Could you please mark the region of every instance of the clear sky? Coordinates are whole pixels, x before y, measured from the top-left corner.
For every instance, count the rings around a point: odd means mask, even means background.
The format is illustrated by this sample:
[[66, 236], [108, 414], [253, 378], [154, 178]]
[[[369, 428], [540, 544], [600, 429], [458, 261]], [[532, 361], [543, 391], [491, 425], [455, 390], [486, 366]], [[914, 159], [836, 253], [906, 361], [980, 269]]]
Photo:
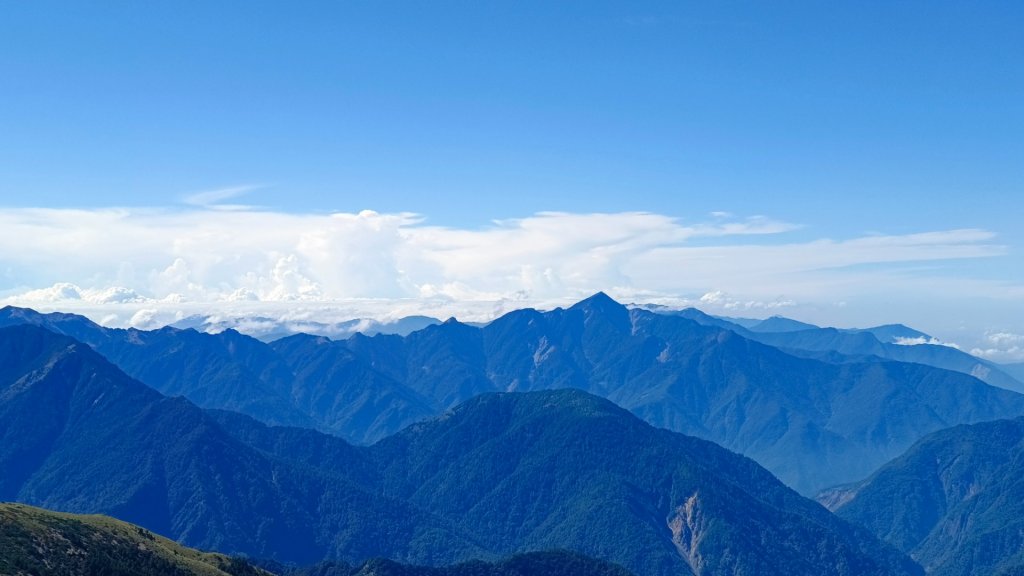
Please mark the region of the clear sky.
[[[40, 2], [0, 3], [0, 219], [0, 295], [11, 297], [66, 281], [84, 290], [132, 289], [146, 299], [217, 300], [244, 288], [261, 300], [342, 299], [351, 297], [558, 300], [603, 288], [624, 298], [690, 299], [751, 316], [778, 312], [826, 323], [907, 322], [950, 339], [984, 343], [994, 334], [1024, 335], [1024, 4], [1017, 2], [370, 2]], [[276, 226], [279, 245], [253, 238], [197, 263], [216, 247], [195, 240], [199, 228], [244, 240], [253, 226]], [[363, 226], [392, 231], [396, 242], [359, 246]], [[180, 260], [190, 270], [177, 285], [156, 280]], [[287, 287], [273, 274], [288, 257], [295, 270]], [[145, 231], [145, 253], [125, 249]], [[377, 211], [346, 220], [329, 215]], [[494, 270], [494, 253], [510, 266]]]

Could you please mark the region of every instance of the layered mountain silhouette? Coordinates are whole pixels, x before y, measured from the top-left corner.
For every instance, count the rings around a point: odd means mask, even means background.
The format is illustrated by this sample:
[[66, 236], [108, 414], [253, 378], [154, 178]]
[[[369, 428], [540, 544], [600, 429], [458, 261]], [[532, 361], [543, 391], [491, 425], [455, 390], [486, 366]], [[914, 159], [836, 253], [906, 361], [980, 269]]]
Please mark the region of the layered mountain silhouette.
[[[229, 330], [215, 335], [168, 328], [155, 331], [109, 330], [74, 315], [44, 315], [14, 307], [0, 310], [0, 324], [34, 323], [83, 340], [131, 375], [167, 395], [182, 395], [202, 407], [243, 412], [264, 422], [317, 428], [359, 443], [371, 443], [424, 418], [438, 414], [483, 392], [577, 388], [609, 399], [656, 426], [705, 438], [751, 457], [804, 494], [862, 478], [927, 434], [952, 425], [1024, 415], [1024, 396], [988, 385], [969, 375], [925, 365], [831, 352], [787, 352], [755, 340], [776, 334], [802, 339], [805, 331], [747, 334], [725, 320], [693, 318], [628, 309], [601, 293], [568, 308], [544, 312], [528, 309], [512, 312], [481, 328], [452, 320], [405, 335], [357, 336], [341, 341], [301, 334], [266, 344]], [[866, 338], [879, 343], [872, 333], [847, 334], [834, 331], [838, 338]], [[890, 345], [900, 351], [922, 347]]]
[[931, 434], [916, 444], [905, 454], [887, 464], [865, 481], [825, 492], [819, 498], [841, 516], [862, 525], [914, 557], [932, 574], [939, 576], [1018, 574], [1024, 572], [1024, 419], [1012, 419], [956, 427]]
[[1024, 363], [1013, 363], [1007, 364], [999, 365], [1000, 369], [1004, 371], [1019, 381], [1024, 382]]
[[[929, 343], [935, 340], [926, 334], [898, 324], [862, 329], [823, 328], [789, 319], [774, 317], [748, 326], [735, 323], [734, 320], [710, 316], [692, 307], [681, 311], [668, 313], [688, 318], [705, 325], [729, 329], [745, 337], [785, 350], [789, 353], [836, 363], [882, 361], [886, 360], [921, 364], [968, 374], [992, 385], [1019, 392], [1024, 392], [1024, 383], [1011, 373], [1011, 368], [978, 358], [951, 346]], [[907, 344], [916, 341], [920, 343]]]
[[305, 334], [325, 336], [335, 339], [345, 339], [357, 333], [369, 335], [384, 334], [395, 334], [403, 336], [431, 325], [441, 323], [438, 319], [426, 316], [409, 316], [387, 321], [380, 321], [368, 318], [354, 319], [336, 322], [323, 322], [310, 319], [300, 320], [284, 320], [267, 317], [237, 316], [233, 317], [196, 315], [187, 317], [172, 324], [174, 328], [187, 329], [191, 328], [201, 332], [216, 333], [231, 329], [240, 331], [266, 342], [298, 334]]
[[205, 412], [185, 400], [167, 398], [129, 377], [87, 346], [39, 327], [23, 325], [0, 330], [0, 498], [72, 512], [106, 513], [203, 549], [302, 563], [332, 558], [357, 563], [373, 557], [433, 565], [540, 549], [565, 548], [621, 564], [641, 576], [667, 574], [920, 574], [919, 568], [898, 552], [790, 490], [754, 462], [705, 441], [653, 428], [612, 403], [577, 390], [478, 396], [438, 419], [414, 426], [371, 447], [360, 448], [308, 429], [271, 427], [231, 412]]

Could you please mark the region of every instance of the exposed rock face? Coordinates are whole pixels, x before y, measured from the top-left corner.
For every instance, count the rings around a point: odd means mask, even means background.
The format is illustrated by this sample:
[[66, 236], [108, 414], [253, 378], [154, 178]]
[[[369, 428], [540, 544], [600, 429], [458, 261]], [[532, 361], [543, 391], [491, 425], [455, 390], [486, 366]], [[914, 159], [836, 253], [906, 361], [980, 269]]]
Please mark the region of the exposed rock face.
[[688, 564], [695, 575], [703, 573], [704, 565], [700, 553], [701, 538], [706, 528], [704, 520], [700, 510], [699, 493], [693, 493], [682, 506], [677, 507], [672, 516], [669, 517], [668, 525], [672, 535], [672, 540], [680, 554]]

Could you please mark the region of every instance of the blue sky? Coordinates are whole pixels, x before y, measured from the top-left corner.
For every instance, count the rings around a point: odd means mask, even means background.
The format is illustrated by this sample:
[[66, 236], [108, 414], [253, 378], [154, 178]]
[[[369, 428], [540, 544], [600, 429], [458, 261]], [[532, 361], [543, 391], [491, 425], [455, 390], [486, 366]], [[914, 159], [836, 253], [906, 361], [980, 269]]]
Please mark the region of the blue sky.
[[[163, 210], [191, 217], [206, 204], [238, 203], [269, 215], [420, 213], [423, 225], [470, 232], [491, 230], [494, 220], [527, 219], [540, 212], [599, 213], [647, 212], [673, 218], [683, 227], [729, 221], [747, 226], [756, 215], [779, 224], [768, 234], [685, 234], [686, 247], [777, 246], [971, 229], [987, 231], [986, 249], [954, 259], [906, 257], [895, 263], [869, 257], [837, 262], [923, 281], [937, 276], [950, 281], [930, 307], [912, 296], [918, 285], [896, 285], [891, 303], [882, 290], [851, 289], [830, 300], [864, 304], [836, 321], [855, 322], [860, 316], [921, 323], [957, 308], [965, 317], [933, 323], [948, 335], [970, 320], [973, 333], [1024, 331], [1021, 300], [1024, 194], [1024, 6], [1016, 2], [290, 2], [35, 2], [5, 2], [0, 9], [0, 202], [11, 221], [26, 222], [25, 208]], [[8, 257], [0, 293], [41, 288], [59, 281], [105, 286], [150, 272], [61, 276], [59, 253], [45, 269]], [[683, 290], [692, 298], [719, 289], [715, 278], [648, 288], [620, 268], [609, 276], [586, 276], [590, 282], [562, 282], [568, 297], [614, 280], [636, 292]], [[805, 313], [826, 321], [825, 294], [788, 294], [779, 278], [771, 291], [780, 301], [815, 302]], [[166, 262], [120, 260], [116, 267], [162, 271], [179, 257], [168, 252]], [[524, 290], [512, 285], [476, 290], [497, 295]], [[154, 297], [167, 296], [149, 284], [133, 287]], [[206, 282], [231, 289], [240, 283], [222, 278]], [[725, 286], [732, 294], [749, 279]]]

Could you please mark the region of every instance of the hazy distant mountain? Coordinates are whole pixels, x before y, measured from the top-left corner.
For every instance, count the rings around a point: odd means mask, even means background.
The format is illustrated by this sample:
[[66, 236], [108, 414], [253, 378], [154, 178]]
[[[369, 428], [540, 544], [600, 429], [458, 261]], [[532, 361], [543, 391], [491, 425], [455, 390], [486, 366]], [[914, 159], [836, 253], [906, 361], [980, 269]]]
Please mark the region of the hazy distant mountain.
[[917, 443], [905, 454], [887, 464], [864, 482], [826, 492], [820, 497], [841, 516], [871, 529], [875, 534], [911, 554], [932, 574], [939, 576], [1018, 574], [1024, 569], [1024, 418], [961, 426], [934, 433]]
[[841, 331], [853, 333], [862, 332], [872, 333], [881, 343], [890, 344], [919, 340], [925, 342], [929, 342], [935, 340], [932, 336], [901, 324], [891, 324], [861, 329], [840, 329]]
[[792, 332], [810, 329], [817, 329], [818, 326], [811, 324], [779, 316], [773, 316], [759, 322], [746, 326], [747, 329], [754, 332]]
[[292, 372], [291, 398], [293, 406], [316, 419], [322, 429], [337, 434], [357, 443], [369, 443], [403, 428], [412, 423], [437, 414], [440, 410], [436, 403], [390, 377], [350, 351], [343, 343], [316, 336], [296, 335], [272, 342], [267, 354], [280, 358]]
[[253, 316], [242, 316], [230, 317], [208, 316], [191, 316], [170, 325], [175, 328], [196, 330], [207, 333], [217, 333], [227, 330], [235, 330], [263, 341], [269, 342], [292, 335], [303, 334], [329, 337], [333, 339], [345, 339], [358, 333], [370, 336], [378, 334], [395, 334], [403, 336], [431, 325], [441, 323], [438, 319], [426, 316], [410, 316], [392, 320], [381, 321], [368, 318], [360, 318], [331, 323], [312, 320], [284, 320], [267, 317]]
[[[822, 328], [816, 325], [780, 316], [773, 316], [766, 319], [758, 319], [708, 315], [695, 308], [676, 309], [663, 306], [633, 305], [635, 307], [659, 313], [687, 317], [706, 325], [713, 325], [733, 329], [737, 327], [742, 328], [741, 332], [795, 332]], [[883, 343], [895, 343], [902, 341], [921, 339], [928, 342], [934, 338], [922, 332], [901, 324], [890, 324], [866, 328], [843, 328], [837, 330], [848, 333], [870, 333]]]
[[620, 563], [641, 576], [684, 573], [917, 574], [917, 567], [861, 530], [849, 526], [787, 488], [753, 462], [704, 441], [652, 428], [611, 403], [575, 390], [480, 396], [438, 420], [417, 425], [370, 448], [355, 448], [338, 439], [299, 428], [269, 428], [247, 417], [225, 412], [205, 413], [182, 399], [167, 399], [126, 376], [87, 347], [34, 326], [0, 328], [0, 470], [0, 498], [71, 511], [107, 513], [202, 548], [303, 563], [331, 557], [355, 563], [376, 556], [434, 565], [536, 549], [566, 548]]
[[240, 559], [192, 550], [142, 528], [104, 516], [85, 516], [57, 513], [24, 505], [0, 503], [0, 574], [57, 574], [66, 576], [271, 576]]
[[[926, 334], [898, 324], [864, 329], [809, 328], [772, 331], [756, 330], [733, 324], [729, 320], [708, 315], [696, 309], [691, 308], [668, 313], [690, 319], [703, 325], [729, 329], [745, 337], [800, 355], [833, 363], [865, 362], [885, 360], [923, 364], [971, 375], [991, 385], [1024, 393], [1024, 383], [1008, 374], [1003, 366], [978, 358], [952, 347], [931, 343], [933, 339]], [[786, 319], [777, 319], [776, 325], [796, 325]], [[832, 351], [839, 354], [817, 354]], [[918, 340], [922, 343], [906, 344]]]
[[1001, 364], [997, 366], [1001, 369], [1019, 381], [1024, 382], [1024, 363], [1015, 363], [1011, 364]]

